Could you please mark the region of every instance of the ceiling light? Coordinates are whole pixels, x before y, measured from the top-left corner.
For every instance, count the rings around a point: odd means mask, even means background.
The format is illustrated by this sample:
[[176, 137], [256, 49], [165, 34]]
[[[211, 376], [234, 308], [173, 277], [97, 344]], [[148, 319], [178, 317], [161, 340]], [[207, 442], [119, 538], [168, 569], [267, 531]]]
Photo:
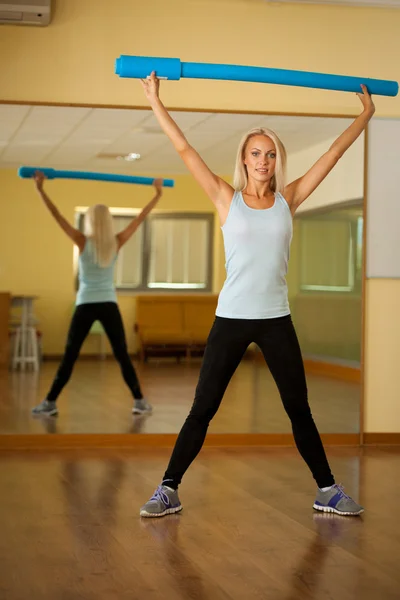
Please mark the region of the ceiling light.
[[117, 156], [117, 160], [124, 160], [128, 162], [132, 162], [140, 159], [141, 158], [140, 154], [136, 153], [130, 153], [124, 156]]

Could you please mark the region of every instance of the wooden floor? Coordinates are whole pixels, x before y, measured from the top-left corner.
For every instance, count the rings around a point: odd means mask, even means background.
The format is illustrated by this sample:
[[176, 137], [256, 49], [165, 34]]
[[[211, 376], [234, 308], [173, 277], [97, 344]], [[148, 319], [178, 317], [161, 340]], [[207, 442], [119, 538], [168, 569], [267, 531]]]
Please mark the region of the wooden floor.
[[400, 449], [339, 449], [329, 450], [330, 461], [338, 481], [344, 482], [349, 493], [360, 499], [367, 510], [362, 518], [349, 518], [313, 513], [314, 484], [303, 462], [293, 449], [203, 450], [187, 474], [181, 489], [182, 513], [155, 520], [138, 518], [139, 507], [152, 493], [164, 469], [169, 453], [158, 450], [136, 453], [80, 451], [37, 454], [29, 453], [0, 454], [0, 600], [157, 600], [249, 600], [398, 600], [400, 596], [400, 523], [397, 519], [400, 493]]
[[[144, 366], [136, 365], [144, 392], [154, 407], [154, 415], [147, 417], [131, 417], [132, 400], [115, 361], [84, 360], [77, 363], [71, 379], [59, 399], [60, 416], [56, 419], [34, 419], [31, 415], [31, 408], [45, 397], [58, 366], [58, 362], [44, 362], [39, 374], [0, 371], [0, 434], [85, 433], [177, 433], [186, 417], [192, 403], [201, 363], [195, 360], [192, 365], [152, 361]], [[291, 431], [290, 424], [282, 405], [274, 382], [267, 368], [258, 361], [246, 360], [241, 363], [230, 384], [221, 407], [210, 427], [210, 433], [287, 433]], [[359, 429], [360, 386], [356, 383], [345, 382], [309, 374], [308, 379], [309, 395], [314, 417], [321, 433], [357, 433]]]

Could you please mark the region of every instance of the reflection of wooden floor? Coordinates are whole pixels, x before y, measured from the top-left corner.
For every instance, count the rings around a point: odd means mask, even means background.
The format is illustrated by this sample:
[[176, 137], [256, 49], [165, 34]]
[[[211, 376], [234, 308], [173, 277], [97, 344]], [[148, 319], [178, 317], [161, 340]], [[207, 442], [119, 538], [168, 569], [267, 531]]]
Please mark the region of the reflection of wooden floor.
[[[129, 391], [123, 382], [117, 363], [111, 361], [82, 361], [77, 363], [71, 379], [59, 399], [59, 418], [44, 420], [32, 418], [30, 411], [46, 394], [58, 365], [56, 362], [45, 362], [39, 374], [29, 373], [10, 373], [0, 370], [0, 434], [57, 432], [64, 433], [177, 433], [185, 419], [191, 405], [198, 376], [200, 363], [196, 361], [192, 365], [178, 364], [174, 362], [151, 362], [137, 368], [144, 391], [154, 407], [153, 415], [146, 417], [133, 417], [131, 413], [132, 402]], [[269, 372], [263, 364], [247, 360], [242, 362], [231, 382], [219, 411], [210, 426], [210, 433], [286, 433], [291, 431], [290, 423], [282, 407], [276, 387]], [[322, 433], [354, 433], [359, 431], [359, 385], [311, 375], [308, 379], [310, 401], [315, 420]]]
[[314, 485], [307, 469], [295, 450], [205, 450], [195, 461], [185, 477], [180, 494], [184, 509], [181, 514], [150, 520], [139, 520], [138, 509], [152, 493], [164, 470], [169, 452], [60, 452], [54, 455], [28, 453], [0, 454], [0, 597], [5, 600], [118, 600], [122, 599], [137, 600], [398, 600], [400, 587], [400, 522], [396, 517], [400, 492], [399, 473], [400, 455], [398, 450], [368, 448], [361, 450], [330, 449], [329, 456], [337, 480], [345, 482], [347, 491], [361, 501], [367, 510], [362, 518], [349, 518], [313, 513]]

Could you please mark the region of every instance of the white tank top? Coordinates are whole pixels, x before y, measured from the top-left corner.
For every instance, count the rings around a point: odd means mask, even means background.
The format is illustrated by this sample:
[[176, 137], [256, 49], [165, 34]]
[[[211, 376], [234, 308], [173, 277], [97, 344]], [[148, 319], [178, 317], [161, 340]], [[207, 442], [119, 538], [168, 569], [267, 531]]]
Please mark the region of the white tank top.
[[91, 303], [112, 302], [117, 302], [117, 298], [114, 283], [114, 268], [117, 257], [116, 254], [108, 267], [101, 267], [97, 265], [94, 259], [94, 246], [91, 238], [86, 238], [85, 248], [79, 257], [79, 287], [76, 301], [76, 305]]
[[220, 317], [239, 319], [263, 319], [281, 317], [290, 314], [286, 278], [290, 246], [293, 230], [292, 217], [288, 204], [280, 193], [276, 193], [274, 205], [268, 209], [252, 209], [245, 203], [242, 193], [235, 191], [227, 218], [222, 228], [225, 250], [227, 278], [220, 293], [216, 313]]

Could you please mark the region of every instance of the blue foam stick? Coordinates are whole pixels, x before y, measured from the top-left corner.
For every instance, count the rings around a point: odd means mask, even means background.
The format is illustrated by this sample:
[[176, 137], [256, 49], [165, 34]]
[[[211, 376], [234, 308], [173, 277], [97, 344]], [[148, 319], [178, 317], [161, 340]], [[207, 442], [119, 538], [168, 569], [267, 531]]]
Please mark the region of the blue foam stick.
[[[51, 168], [29, 167], [24, 166], [19, 168], [18, 175], [22, 178], [32, 178], [36, 171], [41, 171], [49, 179], [70, 179], [93, 180], [124, 183], [147, 185], [152, 185], [154, 181], [154, 178], [110, 174], [91, 172], [72, 171], [62, 170], [56, 170]], [[168, 179], [163, 179], [163, 187], [174, 187], [174, 180]]]
[[212, 79], [266, 83], [296, 86], [352, 92], [361, 92], [361, 83], [366, 85], [370, 94], [388, 96], [396, 96], [399, 89], [398, 83], [393, 81], [338, 75], [261, 67], [218, 64], [183, 62], [176, 58], [169, 58], [147, 57], [122, 55], [116, 59], [115, 70], [116, 74], [124, 78], [146, 78], [153, 70], [160, 79], [178, 80], [182, 77], [201, 79]]

